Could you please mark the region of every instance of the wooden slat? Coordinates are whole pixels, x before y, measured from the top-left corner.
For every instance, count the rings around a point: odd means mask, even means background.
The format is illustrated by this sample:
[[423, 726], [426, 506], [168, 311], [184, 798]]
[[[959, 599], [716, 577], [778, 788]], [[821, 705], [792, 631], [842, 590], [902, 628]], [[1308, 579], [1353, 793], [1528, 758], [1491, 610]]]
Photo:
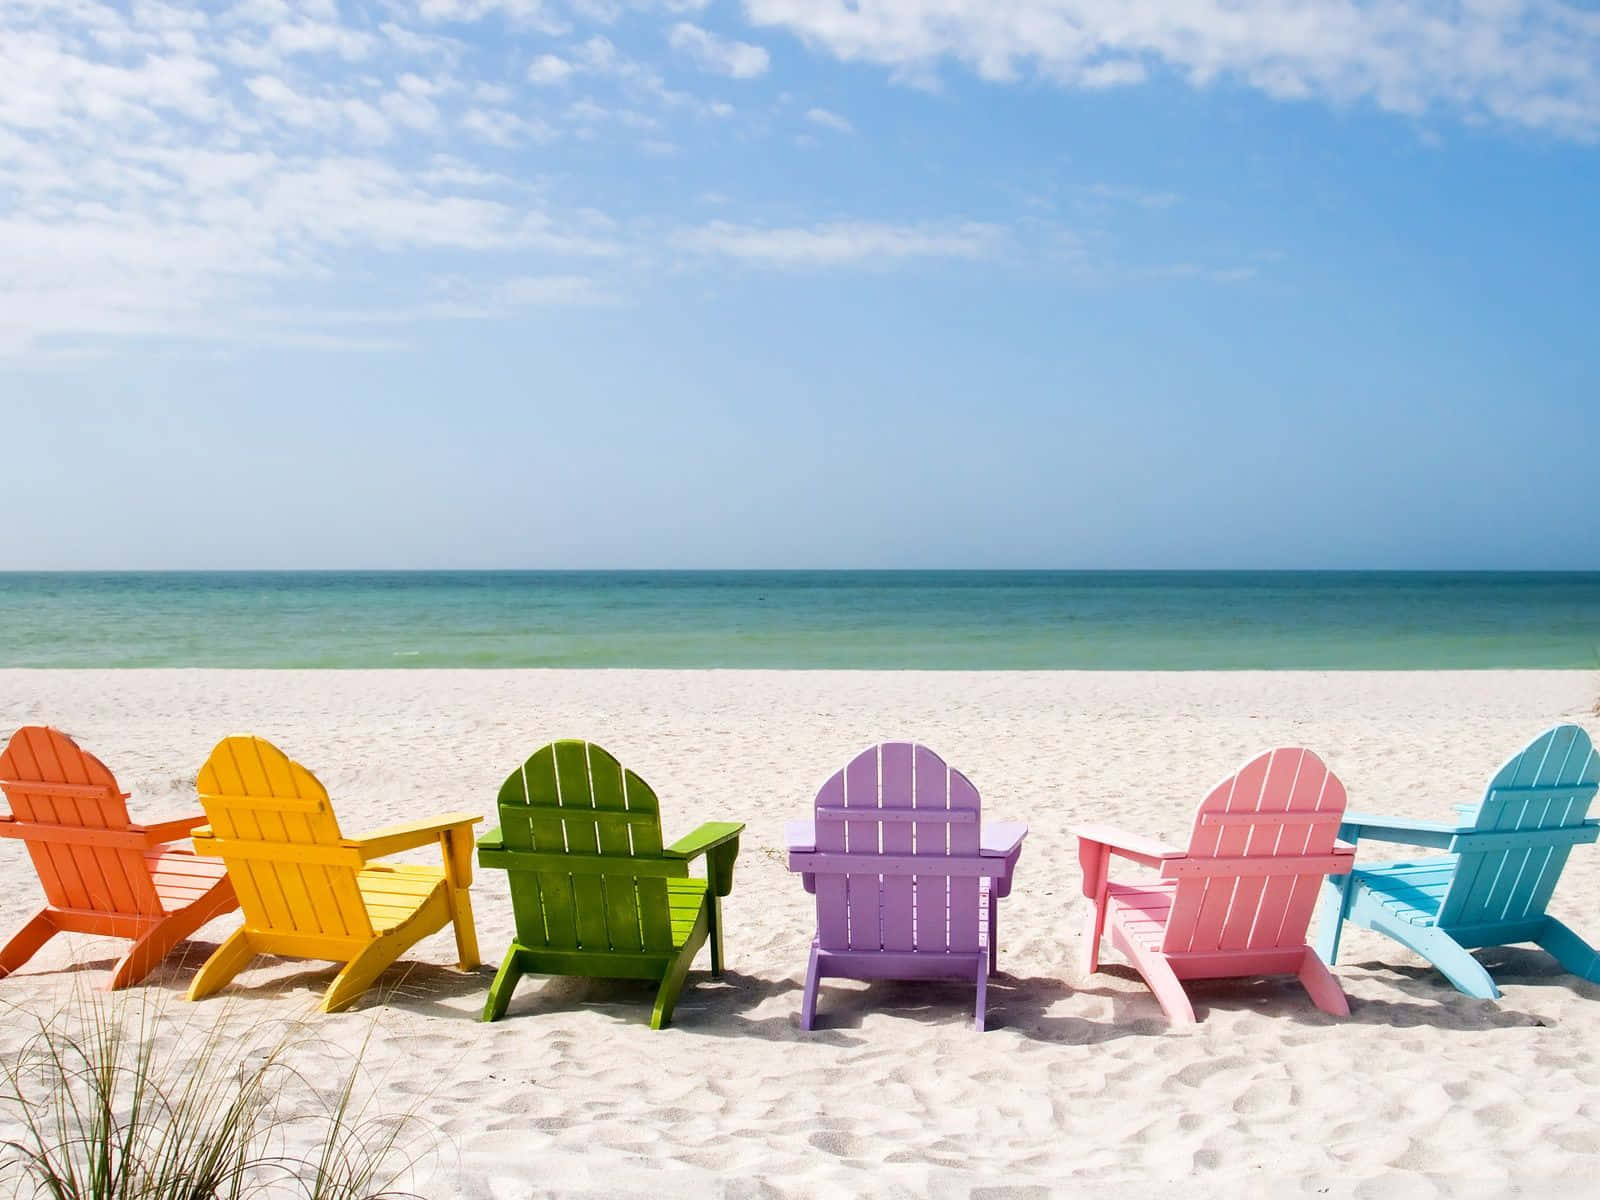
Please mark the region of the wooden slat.
[[[628, 813], [622, 769], [614, 757], [599, 747], [589, 745], [589, 767], [599, 853], [622, 866], [633, 857], [628, 826], [659, 819], [649, 813]], [[600, 877], [609, 949], [627, 953], [643, 951], [635, 876], [618, 874]]]
[[[847, 858], [858, 863], [858, 873], [848, 877], [849, 948], [856, 950], [877, 950], [882, 948], [880, 874], [871, 866], [880, 850], [880, 825], [874, 820], [846, 820], [845, 827]], [[844, 807], [877, 813], [879, 793], [879, 770], [878, 747], [859, 755], [844, 770]]]
[[[289, 857], [285, 844], [236, 838], [197, 838], [195, 844], [199, 853], [221, 856], [225, 859], [276, 864], [284, 864]], [[292, 861], [297, 867], [318, 866], [342, 866], [359, 869], [366, 864], [360, 852], [345, 846], [287, 843], [292, 846]]]
[[148, 845], [142, 833], [100, 828], [88, 828], [78, 825], [45, 824], [38, 822], [15, 822], [0, 825], [0, 836], [30, 841], [60, 843], [66, 845], [78, 845], [116, 849], [137, 849], [141, 851]]
[[[847, 877], [841, 873], [818, 874], [815, 881], [819, 947], [829, 950], [846, 950], [850, 948]], [[815, 823], [816, 852], [844, 854], [846, 848], [845, 829], [843, 823], [829, 821]], [[817, 804], [842, 807], [845, 797], [845, 773], [842, 769], [827, 780], [817, 795]]]
[[[1004, 859], [996, 858], [942, 856], [933, 861], [921, 856], [851, 854], [844, 852], [796, 852], [789, 853], [790, 871], [817, 873], [819, 887], [825, 872], [843, 872], [851, 875], [926, 876], [931, 880], [995, 878], [1004, 875], [1008, 869]], [[917, 918], [920, 925], [927, 912], [919, 900]]]
[[[523, 805], [523, 809], [531, 816], [536, 815], [541, 819], [583, 823], [613, 828], [660, 823], [658, 815], [650, 812], [606, 811], [579, 812], [558, 806], [536, 805]], [[619, 766], [617, 771], [618, 789], [622, 786]]]
[[[209, 793], [201, 790], [200, 797], [203, 807], [207, 801], [229, 806], [236, 809], [261, 810], [275, 814], [318, 814], [326, 807], [326, 798], [318, 796], [301, 797], [293, 795], [278, 796], [269, 794], [249, 795], [218, 793]], [[283, 786], [293, 786], [286, 781]]]
[[[936, 813], [928, 812], [902, 811], [884, 807], [874, 814], [873, 819], [884, 824], [907, 824], [917, 822], [940, 822], [948, 824], [978, 824], [979, 818], [969, 811], [960, 810]], [[814, 811], [818, 819], [843, 820], [852, 817], [859, 821], [861, 815], [848, 807], [832, 806], [817, 806]], [[905, 754], [910, 755], [910, 743], [886, 743], [883, 748], [886, 753], [890, 746], [907, 747]]]
[[[881, 782], [879, 819], [882, 823], [881, 842], [883, 853], [893, 856], [910, 856], [914, 849], [914, 833], [910, 820], [914, 818], [914, 747], [907, 743], [888, 743], [881, 748], [880, 765]], [[881, 885], [882, 904], [880, 918], [882, 947], [887, 950], [908, 952], [915, 949], [915, 894], [913, 877], [891, 875], [883, 878]]]
[[1333, 854], [1324, 856], [1304, 856], [1220, 857], [1208, 859], [1170, 860], [1162, 865], [1161, 875], [1165, 879], [1184, 880], [1207, 878], [1219, 880], [1264, 878], [1270, 876], [1321, 875], [1347, 873], [1353, 864], [1353, 856], [1346, 854]]
[[[952, 872], [948, 884], [948, 949], [952, 954], [977, 951], [981, 945], [980, 929], [984, 915], [979, 876]], [[980, 799], [977, 790], [964, 774], [954, 768], [949, 768], [949, 806], [951, 810], [967, 810], [973, 813], [974, 821], [950, 825], [950, 862], [970, 861], [980, 853], [979, 815]], [[980, 862], [995, 863], [1003, 860], [980, 860]]]
[[[593, 818], [594, 804], [588, 764], [589, 744], [579, 741], [557, 742], [555, 758], [557, 781], [562, 807], [568, 810], [587, 811], [590, 815], [587, 821], [568, 821], [563, 824], [569, 858], [577, 859], [585, 857], [603, 862], [598, 853], [598, 840]], [[586, 872], [573, 872], [572, 884], [574, 917], [580, 949], [610, 950], [604, 890], [600, 878]]]
[[16, 779], [0, 779], [0, 786], [9, 796], [14, 791], [22, 791], [34, 796], [57, 798], [88, 799], [96, 800], [109, 797], [126, 800], [130, 794], [119, 791], [114, 784], [72, 784]]
[[[639, 909], [641, 936], [644, 953], [651, 953], [676, 944], [668, 908], [669, 890], [676, 885], [670, 879], [635, 876], [635, 886]], [[625, 769], [623, 773], [624, 790], [629, 812], [648, 813], [653, 819], [633, 826], [629, 830], [635, 859], [648, 859], [660, 856], [663, 852], [658, 799], [653, 790], [633, 772]]]
[[[580, 946], [572, 887], [572, 872], [556, 857], [537, 876], [538, 894], [540, 898], [548, 946], [577, 950]], [[529, 759], [524, 769], [529, 803], [539, 807], [561, 807], [561, 800], [557, 777], [556, 746], [552, 744], [539, 751]], [[528, 814], [527, 824], [535, 852], [553, 856], [566, 855], [565, 823], [543, 816], [536, 810]]]
[[[917, 952], [943, 953], [949, 949], [949, 877], [946, 868], [950, 850], [950, 836], [954, 826], [948, 822], [950, 774], [947, 764], [928, 747], [917, 745], [913, 751], [914, 808], [917, 813], [928, 818], [914, 823], [914, 857], [920, 861], [914, 886], [916, 941]], [[939, 860], [928, 864], [927, 859]]]
[[1205, 826], [1247, 826], [1254, 828], [1310, 826], [1315, 827], [1327, 826], [1337, 828], [1342, 819], [1342, 814], [1304, 811], [1286, 811], [1282, 812], [1218, 812], [1201, 814], [1200, 823]]

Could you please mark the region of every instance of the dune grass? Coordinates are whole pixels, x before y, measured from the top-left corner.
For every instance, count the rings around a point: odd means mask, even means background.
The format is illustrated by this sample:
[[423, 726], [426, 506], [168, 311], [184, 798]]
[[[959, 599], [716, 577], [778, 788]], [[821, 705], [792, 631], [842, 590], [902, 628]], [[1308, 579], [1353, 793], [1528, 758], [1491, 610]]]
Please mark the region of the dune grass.
[[48, 1018], [12, 1011], [7, 1020], [32, 1024], [18, 1052], [0, 1056], [0, 1182], [12, 1196], [76, 1200], [389, 1200], [411, 1194], [401, 1189], [422, 1156], [413, 1147], [432, 1138], [414, 1111], [385, 1115], [362, 1065], [363, 1044], [351, 1051], [330, 1044], [303, 1021], [251, 1026], [231, 1020], [225, 1005], [204, 1016], [168, 1013], [166, 998], [146, 991], [135, 1000], [80, 994]]

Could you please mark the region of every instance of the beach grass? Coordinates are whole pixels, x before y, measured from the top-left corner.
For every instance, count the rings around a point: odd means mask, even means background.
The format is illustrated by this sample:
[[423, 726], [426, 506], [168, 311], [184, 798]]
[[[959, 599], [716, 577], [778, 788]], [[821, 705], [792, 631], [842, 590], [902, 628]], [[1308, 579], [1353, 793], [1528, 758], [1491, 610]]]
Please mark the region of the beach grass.
[[[363, 1065], [364, 1042], [352, 1051], [328, 1044], [303, 1021], [238, 1024], [223, 1005], [202, 1019], [172, 1014], [164, 997], [108, 998], [79, 990], [72, 1000], [44, 1018], [14, 1010], [10, 1019], [36, 1023], [17, 1053], [0, 1062], [0, 1182], [16, 1195], [75, 1200], [397, 1200], [420, 1157], [412, 1147], [429, 1139], [414, 1110], [391, 1114], [379, 1111], [378, 1096]], [[290, 1061], [328, 1064], [316, 1078]]]

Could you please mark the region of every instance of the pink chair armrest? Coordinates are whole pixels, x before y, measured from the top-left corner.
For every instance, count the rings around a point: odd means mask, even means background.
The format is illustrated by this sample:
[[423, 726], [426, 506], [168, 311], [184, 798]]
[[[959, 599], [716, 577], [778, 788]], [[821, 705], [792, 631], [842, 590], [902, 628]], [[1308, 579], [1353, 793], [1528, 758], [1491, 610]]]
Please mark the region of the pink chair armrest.
[[1155, 866], [1169, 859], [1183, 857], [1187, 852], [1157, 840], [1105, 825], [1088, 825], [1076, 827], [1073, 831], [1080, 841], [1103, 845], [1115, 854], [1149, 866]]

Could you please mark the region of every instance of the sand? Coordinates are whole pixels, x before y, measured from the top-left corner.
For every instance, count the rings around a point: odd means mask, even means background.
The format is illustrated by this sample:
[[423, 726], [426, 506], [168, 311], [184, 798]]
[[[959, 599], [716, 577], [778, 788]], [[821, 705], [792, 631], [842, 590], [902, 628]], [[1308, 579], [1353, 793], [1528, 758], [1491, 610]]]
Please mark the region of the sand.
[[[1283, 743], [1315, 748], [1347, 785], [1353, 807], [1438, 819], [1476, 796], [1499, 762], [1557, 720], [1588, 722], [1600, 682], [1589, 672], [1319, 673], [1013, 673], [606, 671], [11, 671], [0, 672], [0, 734], [33, 721], [63, 727], [116, 770], [140, 819], [190, 811], [196, 770], [220, 735], [247, 731], [271, 738], [323, 778], [350, 833], [447, 809], [490, 811], [498, 783], [524, 756], [553, 737], [580, 736], [602, 743], [657, 788], [669, 839], [710, 818], [748, 822], [727, 916], [728, 975], [713, 982], [703, 956], [666, 1032], [648, 1030], [649, 985], [581, 980], [524, 981], [503, 1023], [477, 1022], [493, 966], [458, 974], [448, 931], [425, 940], [357, 1010], [314, 1020], [319, 1034], [365, 1052], [383, 1104], [412, 1107], [441, 1136], [413, 1184], [422, 1196], [631, 1195], [1025, 1196], [1093, 1192], [1123, 1196], [1191, 1195], [1468, 1196], [1591, 1194], [1600, 1171], [1600, 987], [1567, 976], [1532, 946], [1483, 953], [1505, 996], [1497, 1002], [1469, 1000], [1393, 941], [1350, 930], [1336, 972], [1352, 1003], [1348, 1020], [1321, 1015], [1291, 980], [1193, 983], [1198, 1027], [1171, 1031], [1152, 996], [1113, 950], [1092, 978], [1078, 972], [1084, 904], [1070, 826], [1092, 819], [1179, 841], [1204, 790], [1256, 752]], [[815, 914], [781, 853], [783, 821], [805, 813], [816, 787], [863, 745], [895, 737], [925, 741], [974, 780], [990, 817], [1031, 823], [1013, 894], [1000, 908], [1001, 976], [990, 985], [990, 1032], [973, 1031], [970, 987], [829, 982], [814, 1033], [798, 1028], [799, 990]], [[238, 980], [228, 1001], [186, 1006], [181, 996], [196, 963], [238, 920], [217, 920], [145, 986], [171, 1010], [162, 1020], [249, 1024], [305, 1014], [333, 974], [330, 966], [265, 958]], [[28, 1015], [82, 1002], [84, 977], [112, 961], [112, 944], [66, 936], [1, 985], [0, 1053], [15, 1054]], [[1577, 851], [1550, 909], [1592, 939], [1600, 936], [1600, 850]], [[0, 933], [19, 925], [38, 903], [38, 886], [19, 845], [0, 842]], [[473, 885], [479, 940], [492, 963], [513, 931], [504, 877], [487, 871]]]

